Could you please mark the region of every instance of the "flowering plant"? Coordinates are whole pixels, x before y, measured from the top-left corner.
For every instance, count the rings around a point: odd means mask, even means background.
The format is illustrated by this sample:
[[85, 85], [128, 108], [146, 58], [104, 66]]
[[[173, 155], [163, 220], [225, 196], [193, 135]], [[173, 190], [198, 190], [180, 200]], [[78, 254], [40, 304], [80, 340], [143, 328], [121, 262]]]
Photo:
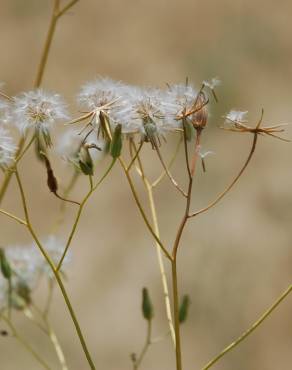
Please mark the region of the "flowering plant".
[[[15, 311], [20, 312], [47, 335], [53, 345], [62, 370], [68, 369], [64, 352], [49, 319], [49, 312], [52, 301], [54, 285], [58, 285], [90, 368], [95, 369], [95, 361], [90, 352], [64, 283], [70, 257], [70, 248], [85, 207], [92, 195], [110, 175], [113, 168], [118, 165], [122, 168], [138, 210], [155, 244], [163, 290], [163, 296], [168, 326], [167, 337], [171, 337], [176, 359], [176, 370], [183, 370], [180, 327], [187, 319], [191, 300], [188, 295], [180, 296], [177, 260], [181, 247], [181, 240], [187, 223], [216, 205], [234, 186], [244, 173], [254, 154], [259, 138], [264, 135], [287, 141], [281, 134], [284, 130], [283, 124], [269, 126], [263, 125], [263, 111], [257, 124], [249, 125], [246, 119], [246, 112], [232, 110], [224, 118], [223, 130], [247, 134], [251, 135], [251, 145], [245, 162], [229, 185], [213, 200], [201, 209], [193, 210], [192, 198], [193, 184], [200, 162], [205, 172], [207, 155], [213, 152], [202, 150], [202, 143], [208, 123], [209, 113], [208, 106], [211, 100], [218, 101], [216, 92], [219, 80], [204, 81], [198, 90], [188, 80], [184, 83], [169, 85], [162, 88], [133, 86], [101, 77], [82, 86], [77, 99], [80, 112], [69, 118], [68, 107], [59, 94], [44, 91], [41, 87], [51, 43], [57, 22], [79, 0], [73, 0], [62, 6], [59, 0], [55, 0], [50, 27], [33, 89], [12, 97], [1, 86], [0, 101], [0, 166], [2, 173], [2, 183], [0, 189], [0, 205], [4, 198], [12, 177], [16, 179], [24, 215], [22, 218], [1, 207], [0, 213], [25, 227], [31, 238], [31, 244], [27, 246], [6, 246], [0, 249], [1, 274], [0, 279], [0, 319], [5, 322], [10, 332], [34, 357], [43, 368], [50, 369], [42, 354], [37, 352], [30, 343], [19, 334], [14, 323]], [[61, 201], [60, 214], [55, 229], [62, 229], [66, 204], [76, 208], [76, 215], [68, 236], [65, 240], [60, 240], [55, 232], [44, 238], [39, 236], [32, 219], [21, 174], [22, 159], [32, 147], [46, 172], [48, 190]], [[160, 236], [154, 191], [165, 177], [184, 202], [184, 210], [172, 246], [166, 245]], [[142, 290], [142, 313], [147, 325], [145, 344], [139, 353], [132, 353], [131, 358], [133, 370], [142, 367], [143, 358], [154, 341], [152, 333], [154, 307], [148, 290], [145, 286]], [[205, 365], [202, 370], [209, 369], [253, 332], [276, 308], [292, 290], [291, 285], [248, 330]], [[64, 161], [73, 174], [65, 189], [60, 188], [54, 168], [53, 154]], [[150, 180], [143, 162], [144, 155], [149, 148], [163, 170], [156, 180]], [[48, 281], [48, 297], [44, 310], [40, 309], [33, 294], [42, 277]], [[183, 152], [186, 178], [185, 184], [181, 184], [172, 174], [172, 165], [177, 158], [179, 152]], [[88, 190], [82, 199], [72, 199], [71, 190], [82, 176], [88, 178]], [[150, 216], [146, 210], [134, 180], [135, 175], [142, 180], [150, 208]], [[165, 160], [162, 148], [168, 145], [169, 136], [174, 136], [178, 143], [170, 160]], [[65, 131], [54, 143], [54, 129], [63, 124]], [[96, 172], [101, 173], [100, 166], [101, 159], [108, 163], [101, 176], [96, 176]], [[166, 264], [171, 267], [171, 279], [167, 279]], [[19, 138], [18, 144], [15, 139], [15, 130]]]

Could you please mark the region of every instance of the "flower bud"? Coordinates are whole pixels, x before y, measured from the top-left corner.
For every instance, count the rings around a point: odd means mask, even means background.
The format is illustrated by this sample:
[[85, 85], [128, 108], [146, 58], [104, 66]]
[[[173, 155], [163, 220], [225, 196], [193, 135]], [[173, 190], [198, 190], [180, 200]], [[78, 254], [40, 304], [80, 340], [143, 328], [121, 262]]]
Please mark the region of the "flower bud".
[[89, 175], [92, 176], [93, 174], [93, 167], [94, 169], [93, 161], [90, 154], [89, 149], [87, 145], [82, 145], [79, 152], [79, 165], [81, 170], [85, 175]]
[[47, 173], [47, 184], [49, 188], [49, 189], [52, 193], [56, 194], [58, 190], [58, 184], [57, 179], [54, 174], [51, 164], [48, 158], [45, 154], [42, 154], [43, 157], [45, 162]]
[[184, 323], [186, 320], [188, 316], [188, 311], [190, 303], [190, 300], [188, 295], [184, 295], [183, 298], [182, 302], [179, 309], [179, 321], [180, 323]]
[[154, 314], [153, 309], [153, 308], [147, 288], [143, 288], [142, 293], [142, 311], [143, 315], [146, 320], [150, 320], [152, 319]]
[[195, 129], [202, 129], [206, 126], [208, 117], [208, 112], [206, 104], [207, 104], [208, 100], [206, 96], [201, 92], [197, 100], [194, 108], [197, 110], [192, 116], [191, 119], [193, 125]]
[[10, 280], [12, 275], [12, 270], [8, 261], [5, 255], [4, 249], [0, 248], [0, 260], [1, 270], [2, 274], [5, 279]]
[[122, 128], [121, 124], [118, 124], [115, 128], [113, 136], [111, 143], [110, 153], [113, 158], [117, 158], [120, 156], [122, 148]]

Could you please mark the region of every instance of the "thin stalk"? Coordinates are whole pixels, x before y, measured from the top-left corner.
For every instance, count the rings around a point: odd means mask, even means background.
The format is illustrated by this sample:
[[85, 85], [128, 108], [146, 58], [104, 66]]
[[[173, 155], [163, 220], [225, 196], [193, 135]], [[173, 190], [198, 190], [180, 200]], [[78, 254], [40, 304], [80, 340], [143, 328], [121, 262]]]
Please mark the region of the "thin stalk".
[[207, 211], [214, 206], [230, 191], [240, 178], [242, 174], [243, 174], [252, 158], [255, 151], [258, 137], [258, 133], [254, 133], [252, 145], [248, 156], [243, 166], [237, 175], [233, 180], [229, 186], [220, 194], [218, 196], [215, 200], [205, 207], [191, 214], [189, 217], [193, 217], [198, 215]]
[[25, 195], [21, 180], [18, 172], [16, 168], [15, 173], [20, 192], [23, 207], [28, 230], [39, 249], [49, 266], [52, 271], [60, 289], [73, 322], [83, 350], [91, 369], [95, 370], [95, 366], [92, 360], [89, 352], [78, 321], [62, 280], [53, 262], [43, 247], [36, 234], [34, 230], [30, 221], [30, 217], [28, 211]]
[[[78, 179], [80, 174], [78, 171], [74, 170], [72, 177], [64, 191], [63, 196], [64, 199], [68, 199], [68, 198], [76, 183]], [[56, 231], [59, 227], [64, 221], [66, 208], [67, 202], [63, 201], [60, 206], [59, 216], [57, 220], [52, 228], [53, 231]]]
[[[160, 238], [157, 214], [156, 209], [155, 202], [153, 194], [153, 185], [151, 185], [144, 172], [139, 154], [139, 148], [137, 149], [134, 141], [130, 141], [130, 154], [132, 158], [132, 164], [134, 158], [138, 160], [139, 168], [136, 167], [137, 172], [142, 179], [147, 192], [151, 213], [154, 230], [155, 234]], [[167, 319], [170, 330], [171, 336], [174, 345], [175, 347], [175, 334], [172, 317], [168, 286], [165, 268], [162, 256], [161, 249], [158, 243], [155, 241], [157, 256], [161, 278], [163, 289], [163, 293], [165, 302], [166, 314]], [[134, 150], [134, 156], [132, 150], [132, 146]]]
[[67, 241], [64, 251], [58, 264], [56, 270], [58, 271], [60, 270], [65, 257], [67, 253], [75, 233], [82, 213], [84, 207], [86, 203], [92, 194], [108, 175], [113, 167], [116, 161], [117, 160], [113, 159], [110, 165], [104, 174], [101, 178], [97, 183], [97, 184], [93, 186], [92, 179], [90, 176], [89, 180], [90, 178], [90, 189], [81, 203], [78, 210], [74, 223]]
[[17, 165], [19, 162], [23, 157], [29, 149], [33, 143], [36, 137], [36, 135], [34, 134], [29, 142], [22, 152], [22, 153], [17, 156], [16, 155], [16, 159], [14, 165]]
[[[171, 335], [172, 341], [175, 347], [176, 345], [175, 334], [172, 316], [168, 285], [167, 280], [165, 268], [163, 261], [160, 245], [155, 241], [156, 247], [157, 255], [160, 272], [163, 289], [163, 293], [165, 302], [166, 315]], [[157, 215], [155, 203], [153, 195], [153, 190], [147, 179], [146, 179], [146, 184], [148, 197], [149, 201], [154, 229], [155, 233], [160, 237], [159, 230]]]
[[14, 220], [23, 225], [26, 225], [26, 221], [23, 220], [12, 214], [1, 209], [0, 210], [0, 214], [2, 214]]
[[178, 288], [177, 269], [177, 265], [176, 258], [171, 262], [172, 272], [172, 278], [173, 298], [173, 302], [174, 320], [175, 328], [176, 348], [175, 346], [176, 352], [176, 369], [178, 370], [182, 370], [182, 363], [181, 346], [180, 333], [179, 312], [179, 307]]
[[71, 1], [60, 10], [57, 16], [59, 18], [63, 15], [79, 1], [80, 0], [73, 0]]
[[180, 334], [179, 311], [179, 299], [178, 288], [177, 265], [177, 254], [182, 234], [189, 217], [189, 213], [191, 202], [192, 191], [193, 177], [195, 173], [197, 159], [199, 155], [199, 151], [202, 131], [201, 129], [197, 129], [197, 133], [196, 140], [194, 148], [194, 152], [192, 160], [192, 165], [190, 169], [187, 151], [187, 144], [184, 138], [187, 167], [189, 178], [189, 182], [187, 195], [185, 212], [183, 216], [182, 220], [177, 233], [172, 251], [172, 276], [173, 298], [174, 321], [175, 325], [176, 345], [176, 366], [177, 370], [182, 370], [182, 362], [181, 347]]
[[68, 370], [68, 365], [67, 367], [66, 361], [62, 348], [56, 335], [49, 323], [47, 325], [49, 333], [49, 337], [52, 343], [59, 361], [61, 366], [62, 370]]
[[50, 278], [48, 282], [48, 294], [44, 308], [42, 315], [45, 318], [47, 318], [49, 313], [52, 301], [53, 295], [54, 285], [55, 287], [53, 279]]
[[[182, 142], [182, 136], [181, 136], [176, 146], [173, 156], [170, 161], [168, 165], [167, 164], [167, 169], [170, 170], [175, 161], [177, 156], [179, 152], [180, 147]], [[154, 188], [161, 182], [166, 175], [166, 171], [164, 170], [154, 182], [153, 180], [152, 187]]]
[[42, 320], [43, 324], [39, 323], [39, 322], [35, 317], [31, 310], [28, 309], [24, 311], [24, 315], [43, 332], [48, 338], [51, 342], [52, 344], [58, 359], [61, 366], [62, 370], [68, 370], [64, 354], [58, 339], [47, 317], [45, 317], [41, 311], [37, 306], [33, 305], [33, 307]]
[[185, 197], [187, 197], [187, 195], [184, 191], [178, 184], [177, 182], [173, 177], [164, 161], [161, 153], [158, 146], [156, 144], [155, 149], [155, 150], [161, 163], [164, 170], [166, 174], [172, 183], [179, 192]]
[[15, 327], [10, 320], [3, 316], [0, 317], [6, 322], [6, 323], [9, 327], [15, 339], [29, 352], [42, 367], [48, 370], [51, 370], [50, 366], [45, 362], [27, 341], [20, 335]]
[[158, 236], [157, 236], [150, 223], [147, 217], [142, 205], [140, 201], [134, 185], [131, 177], [129, 173], [129, 171], [127, 171], [127, 167], [123, 159], [120, 156], [119, 161], [119, 162], [123, 169], [129, 184], [135, 201], [141, 214], [144, 221], [148, 229], [160, 247], [163, 251], [166, 257], [167, 257], [170, 261], [172, 257], [165, 247]]
[[[77, 0], [71, 1], [60, 10], [60, 0], [54, 0], [54, 3], [46, 38], [38, 67], [34, 84], [34, 88], [38, 88], [41, 86], [45, 70], [47, 64], [48, 58], [56, 28], [57, 23], [60, 18], [73, 6], [79, 1]], [[11, 179], [13, 172], [9, 171], [5, 177], [2, 184], [0, 188], [0, 204], [1, 204], [5, 195]], [[24, 146], [25, 142], [25, 136], [22, 136], [18, 143], [18, 149], [16, 153], [16, 158], [20, 155]]]
[[202, 370], [207, 370], [210, 368], [229, 352], [235, 348], [259, 327], [272, 313], [279, 305], [290, 293], [292, 290], [292, 285], [290, 285], [287, 290], [282, 293], [280, 297], [276, 300], [268, 310], [264, 312], [262, 316], [246, 331], [236, 340], [228, 346], [208, 363], [208, 364], [203, 367]]
[[138, 358], [137, 361], [134, 362], [133, 370], [138, 370], [139, 367], [145, 355], [151, 344], [151, 340], [152, 324], [152, 320], [147, 320], [147, 331], [145, 343], [141, 352], [141, 353]]
[[[140, 200], [138, 195], [131, 177], [130, 172], [127, 168], [126, 162], [124, 160], [121, 156], [118, 159], [121, 166], [125, 174], [134, 198], [136, 204], [145, 223], [147, 227], [151, 234], [159, 245], [163, 251], [166, 257], [167, 257], [170, 261], [172, 257], [165, 247], [160, 239], [156, 234], [153, 229], [147, 217]], [[105, 122], [105, 126], [106, 132], [107, 135], [109, 140], [112, 140], [112, 136], [110, 127], [108, 123], [109, 122]]]
[[54, 0], [54, 3], [50, 20], [49, 26], [46, 37], [42, 52], [41, 57], [37, 71], [36, 78], [34, 83], [34, 87], [37, 88], [41, 85], [43, 78], [48, 59], [49, 54], [51, 47], [58, 19], [59, 8], [60, 4], [60, 0]]

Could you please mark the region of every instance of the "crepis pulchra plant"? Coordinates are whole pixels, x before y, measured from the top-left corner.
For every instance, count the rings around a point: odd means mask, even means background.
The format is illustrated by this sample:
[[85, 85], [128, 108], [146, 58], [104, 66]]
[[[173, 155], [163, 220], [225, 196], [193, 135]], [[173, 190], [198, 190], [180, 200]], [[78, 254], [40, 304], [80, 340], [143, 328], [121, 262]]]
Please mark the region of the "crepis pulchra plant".
[[[190, 314], [191, 299], [188, 294], [182, 296], [179, 290], [177, 258], [185, 226], [192, 219], [214, 207], [233, 187], [241, 177], [251, 160], [261, 135], [288, 141], [281, 133], [285, 130], [283, 124], [263, 125], [263, 111], [258, 122], [252, 125], [247, 122], [247, 112], [232, 110], [224, 117], [223, 130], [251, 135], [251, 145], [245, 162], [229, 185], [213, 200], [200, 210], [192, 211], [192, 187], [194, 178], [198, 173], [198, 161], [202, 164], [203, 171], [206, 171], [206, 158], [212, 151], [202, 151], [202, 142], [208, 123], [208, 105], [211, 99], [218, 103], [216, 90], [220, 80], [204, 81], [198, 90], [188, 80], [184, 83], [167, 85], [163, 88], [133, 86], [101, 77], [82, 86], [78, 96], [79, 109], [82, 113], [71, 119], [64, 101], [61, 95], [44, 91], [41, 87], [51, 43], [58, 20], [79, 1], [73, 0], [65, 3], [55, 0], [48, 36], [37, 72], [34, 87], [29, 91], [11, 97], [1, 86], [0, 99], [0, 168], [2, 172], [2, 182], [0, 186], [0, 213], [25, 227], [31, 238], [30, 245], [6, 246], [0, 249], [0, 333], [3, 337], [12, 336], [26, 349], [43, 368], [51, 368], [44, 356], [34, 349], [33, 344], [19, 333], [14, 320], [16, 314], [21, 315], [42, 330], [54, 348], [61, 369], [65, 370], [69, 368], [62, 346], [49, 320], [49, 315], [55, 284], [60, 288], [89, 367], [95, 369], [95, 361], [89, 350], [78, 320], [64, 284], [65, 272], [70, 260], [70, 248], [86, 204], [92, 199], [92, 195], [110, 174], [113, 167], [118, 164], [122, 169], [140, 214], [156, 248], [163, 290], [163, 298], [168, 326], [167, 333], [157, 338], [153, 338], [152, 327], [155, 322], [154, 304], [147, 287], [142, 289], [141, 313], [147, 325], [145, 342], [140, 352], [130, 354], [134, 370], [143, 366], [143, 360], [151, 345], [170, 338], [175, 354], [177, 370], [183, 369], [180, 335], [181, 325], [185, 324]], [[59, 216], [54, 227], [54, 233], [45, 237], [39, 237], [32, 220], [25, 184], [22, 179], [23, 157], [32, 147], [43, 166], [46, 176], [41, 183], [46, 183], [49, 191], [60, 200]], [[160, 235], [154, 192], [165, 177], [185, 202], [185, 208], [172, 245], [165, 245]], [[207, 370], [250, 335], [279, 305], [292, 289], [291, 285], [255, 323], [236, 340], [200, 369]], [[23, 219], [1, 207], [13, 175], [16, 179], [24, 215]], [[154, 181], [150, 179], [143, 164], [147, 146], [151, 148], [153, 157], [163, 171]], [[182, 186], [172, 173], [172, 166], [180, 151], [183, 152], [187, 186]], [[55, 157], [62, 159], [72, 173], [66, 187], [59, 186], [59, 178], [54, 169]], [[48, 297], [44, 308], [40, 308], [33, 293], [44, 278], [48, 285]], [[76, 208], [76, 215], [68, 236], [64, 238], [62, 227], [68, 205]], [[88, 182], [88, 191], [77, 200], [71, 198], [71, 192], [78, 180], [84, 177]], [[170, 161], [164, 158], [162, 147], [168, 143], [169, 134], [177, 137], [177, 145]], [[150, 215], [146, 210], [133, 176], [141, 178], [150, 208]], [[65, 132], [61, 135], [53, 131], [64, 122]], [[167, 278], [165, 263], [171, 267], [171, 279]], [[18, 129], [18, 144], [11, 133]], [[104, 162], [108, 163], [102, 171]]]

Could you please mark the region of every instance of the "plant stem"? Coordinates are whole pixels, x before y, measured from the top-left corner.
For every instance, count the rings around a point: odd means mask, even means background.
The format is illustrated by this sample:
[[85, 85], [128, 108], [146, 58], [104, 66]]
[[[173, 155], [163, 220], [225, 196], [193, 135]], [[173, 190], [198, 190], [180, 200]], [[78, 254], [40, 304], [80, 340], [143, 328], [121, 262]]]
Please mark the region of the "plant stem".
[[253, 140], [251, 149], [247, 158], [243, 166], [237, 175], [233, 180], [229, 186], [220, 194], [219, 194], [217, 198], [207, 206], [191, 214], [189, 217], [193, 217], [198, 215], [207, 211], [218, 203], [232, 188], [237, 182], [240, 178], [242, 174], [243, 174], [254, 154], [256, 147], [258, 135], [259, 134], [255, 133], [253, 135]]
[[81, 214], [86, 203], [92, 194], [108, 175], [113, 167], [117, 159], [113, 159], [110, 165], [104, 174], [101, 178], [97, 183], [97, 184], [93, 186], [92, 179], [90, 176], [90, 189], [89, 191], [81, 203], [78, 210], [72, 229], [69, 236], [63, 253], [59, 262], [57, 266], [57, 270], [58, 272], [61, 268], [62, 264], [70, 246], [72, 240], [77, 228], [81, 215]]
[[[177, 143], [173, 156], [170, 161], [168, 165], [167, 164], [167, 169], [170, 170], [179, 152], [180, 147], [182, 142], [182, 136], [180, 136], [180, 138], [178, 142]], [[152, 182], [152, 187], [155, 188], [163, 179], [166, 175], [166, 171], [164, 170], [156, 180]]]
[[183, 231], [186, 224], [188, 220], [191, 202], [192, 191], [193, 177], [195, 173], [196, 165], [199, 154], [200, 145], [202, 130], [197, 128], [197, 133], [196, 140], [194, 148], [194, 152], [192, 160], [192, 165], [190, 169], [187, 151], [187, 145], [186, 140], [184, 137], [186, 160], [189, 178], [189, 182], [187, 194], [185, 213], [184, 214], [176, 236], [174, 244], [172, 251], [172, 277], [173, 297], [174, 317], [176, 340], [176, 364], [177, 370], [182, 370], [182, 360], [181, 351], [180, 334], [179, 311], [178, 283], [177, 272], [177, 255], [180, 242]]
[[68, 370], [64, 354], [58, 339], [47, 317], [43, 313], [36, 305], [32, 305], [32, 306], [41, 319], [44, 324], [44, 326], [37, 320], [36, 319], [32, 311], [29, 309], [24, 310], [24, 315], [45, 334], [47, 335], [52, 344], [58, 359], [61, 366], [62, 370]]
[[51, 369], [49, 366], [39, 355], [22, 336], [20, 336], [17, 330], [10, 320], [3, 316], [0, 317], [6, 322], [6, 323], [9, 327], [13, 334], [13, 335], [18, 342], [36, 359], [36, 361], [40, 363], [43, 367], [44, 368], [48, 370], [52, 370]]
[[54, 3], [50, 20], [49, 26], [42, 53], [41, 57], [37, 71], [36, 78], [34, 83], [34, 87], [37, 88], [41, 85], [43, 78], [45, 69], [47, 64], [49, 53], [51, 48], [52, 42], [54, 36], [57, 23], [58, 19], [59, 6], [60, 0], [54, 0]]
[[24, 191], [20, 177], [17, 168], [15, 171], [16, 177], [20, 192], [27, 225], [27, 227], [32, 237], [39, 249], [52, 271], [60, 289], [73, 322], [78, 336], [82, 347], [86, 357], [91, 369], [95, 370], [95, 366], [92, 360], [85, 341], [78, 321], [71, 303], [66, 291], [65, 287], [59, 274], [53, 262], [43, 247], [36, 234], [31, 224], [29, 215], [25, 196]]
[[14, 220], [23, 225], [26, 225], [26, 221], [23, 220], [12, 214], [1, 209], [0, 210], [0, 214], [2, 214]]
[[[160, 246], [156, 241], [156, 248], [158, 261], [163, 288], [163, 292], [165, 303], [166, 315], [170, 331], [173, 344], [176, 345], [175, 334], [172, 316], [171, 309], [169, 294], [167, 279]], [[148, 197], [151, 210], [152, 217], [154, 228], [155, 233], [159, 238], [159, 228], [158, 224], [157, 215], [153, 194], [153, 190], [147, 179], [145, 179]]]
[[172, 277], [173, 299], [174, 321], [175, 326], [176, 350], [176, 369], [178, 370], [182, 370], [182, 365], [181, 346], [180, 333], [179, 312], [179, 305], [178, 290], [177, 271], [177, 267], [176, 258], [171, 262], [172, 272]]
[[[143, 182], [147, 192], [151, 213], [154, 230], [155, 233], [160, 239], [158, 221], [155, 203], [153, 193], [153, 185], [151, 185], [148, 179], [145, 175], [139, 153], [141, 146], [137, 149], [134, 141], [132, 139], [130, 142], [130, 154], [132, 158], [131, 166], [137, 158], [139, 166], [139, 169], [135, 166], [137, 172], [141, 178]], [[161, 249], [158, 243], [155, 241], [156, 248], [158, 261], [162, 283], [165, 302], [166, 314], [167, 319], [170, 330], [171, 336], [174, 345], [175, 347], [175, 335], [172, 317], [168, 286], [165, 268], [162, 256]], [[132, 154], [132, 147], [134, 150], [134, 155]], [[128, 166], [129, 171], [130, 166]]]
[[279, 305], [290, 293], [292, 290], [292, 285], [290, 285], [287, 290], [283, 293], [267, 311], [265, 311], [261, 317], [245, 332], [236, 340], [228, 346], [214, 358], [206, 365], [201, 369], [203, 370], [207, 370], [210, 368], [229, 352], [237, 346], [251, 334], [259, 325], [263, 323], [264, 320], [268, 318], [271, 314]]
[[141, 214], [144, 221], [148, 229], [154, 238], [155, 240], [163, 251], [166, 257], [170, 260], [171, 260], [171, 256], [163, 244], [160, 239], [156, 234], [151, 225], [147, 217], [142, 205], [140, 201], [134, 185], [131, 177], [129, 171], [127, 171], [127, 167], [123, 159], [120, 156], [119, 161], [123, 169], [129, 184], [135, 201]]
[[[60, 4], [60, 0], [54, 0], [54, 3], [46, 38], [38, 67], [34, 84], [34, 88], [38, 88], [41, 86], [49, 54], [57, 23], [60, 18], [73, 6], [79, 1], [75, 0], [68, 3], [63, 9], [59, 9]], [[0, 188], [0, 204], [1, 204], [5, 195], [11, 179], [13, 172], [9, 171], [5, 177], [2, 184]], [[25, 136], [22, 136], [18, 143], [18, 149], [16, 153], [16, 159], [21, 154], [23, 147], [25, 143]]]
[[140, 355], [139, 356], [137, 360], [137, 361], [134, 362], [134, 366], [133, 368], [134, 370], [138, 370], [139, 367], [148, 349], [151, 344], [151, 338], [152, 324], [152, 320], [147, 320], [147, 331], [145, 343]]

